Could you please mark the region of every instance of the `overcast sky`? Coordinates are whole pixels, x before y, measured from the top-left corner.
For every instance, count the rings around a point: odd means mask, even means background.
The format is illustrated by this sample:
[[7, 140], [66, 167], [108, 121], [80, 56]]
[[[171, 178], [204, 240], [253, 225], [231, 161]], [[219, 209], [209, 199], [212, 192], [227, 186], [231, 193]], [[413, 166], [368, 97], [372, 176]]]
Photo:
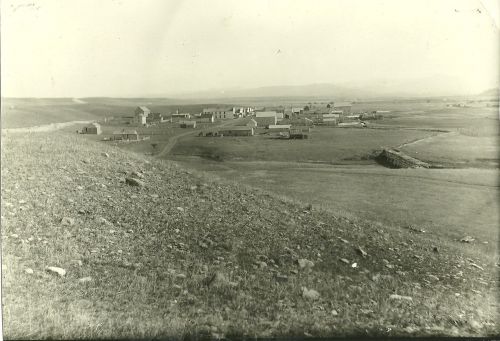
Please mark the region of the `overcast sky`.
[[209, 1], [125, 0], [16, 0], [3, 0], [1, 28], [2, 48], [2, 96], [37, 97], [138, 96], [153, 94], [172, 94], [210, 89], [223, 89], [278, 85], [295, 85], [316, 83], [369, 84], [379, 80], [431, 79], [435, 76], [446, 77], [466, 86], [471, 92], [478, 92], [498, 85], [499, 59], [498, 1], [421, 1], [357, 1], [259, 0], [247, 1], [213, 0]]

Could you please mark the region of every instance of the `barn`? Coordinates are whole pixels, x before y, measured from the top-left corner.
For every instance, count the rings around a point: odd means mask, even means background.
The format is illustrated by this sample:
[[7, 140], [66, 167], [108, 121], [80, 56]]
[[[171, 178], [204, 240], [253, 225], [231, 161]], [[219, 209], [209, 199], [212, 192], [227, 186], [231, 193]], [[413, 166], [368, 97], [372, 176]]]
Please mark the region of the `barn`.
[[147, 118], [151, 113], [150, 109], [144, 106], [138, 106], [135, 110], [135, 123], [142, 124], [140, 125], [145, 125], [147, 122]]
[[254, 128], [250, 127], [242, 126], [232, 126], [234, 127], [229, 127], [219, 130], [218, 134], [220, 135], [227, 136], [253, 136], [254, 134]]
[[261, 112], [256, 112], [254, 120], [257, 122], [257, 126], [260, 127], [264, 127], [266, 128], [270, 125], [276, 125], [277, 123], [277, 113], [274, 111], [263, 111]]
[[350, 115], [352, 106], [353, 105], [349, 102], [335, 102], [333, 106], [333, 111], [342, 111], [342, 114], [345, 115]]

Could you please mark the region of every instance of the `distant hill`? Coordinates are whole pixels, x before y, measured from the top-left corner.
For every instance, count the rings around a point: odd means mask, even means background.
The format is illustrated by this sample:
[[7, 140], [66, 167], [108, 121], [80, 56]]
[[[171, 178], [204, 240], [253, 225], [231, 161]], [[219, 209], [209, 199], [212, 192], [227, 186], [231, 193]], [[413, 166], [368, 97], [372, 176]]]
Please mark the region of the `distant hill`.
[[482, 92], [479, 94], [478, 95], [478, 96], [485, 97], [499, 97], [500, 92], [500, 88], [493, 88]]
[[458, 79], [444, 75], [436, 75], [431, 77], [418, 78], [414, 79], [392, 79], [390, 78], [340, 84], [328, 83], [320, 83], [301, 85], [282, 85], [246, 88], [217, 89], [177, 94], [170, 94], [169, 96], [181, 99], [206, 99], [210, 98], [214, 99], [235, 98], [259, 98], [274, 97], [331, 98], [334, 100], [351, 100], [373, 98], [418, 97], [428, 97], [451, 96], [469, 95], [473, 93], [469, 88], [468, 84]]

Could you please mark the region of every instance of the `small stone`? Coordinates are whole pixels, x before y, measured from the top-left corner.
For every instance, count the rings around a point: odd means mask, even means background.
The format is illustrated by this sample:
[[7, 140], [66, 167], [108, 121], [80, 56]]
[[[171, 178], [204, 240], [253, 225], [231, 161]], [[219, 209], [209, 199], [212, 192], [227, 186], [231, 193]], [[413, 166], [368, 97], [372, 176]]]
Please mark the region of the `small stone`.
[[33, 274], [34, 273], [33, 269], [29, 268], [27, 268], [23, 271], [28, 274]]
[[331, 312], [332, 317], [333, 316], [337, 316], [338, 314], [337, 310], [333, 309]]
[[84, 277], [77, 280], [81, 283], [84, 283], [92, 281], [92, 277], [88, 276], [90, 277]]
[[314, 263], [312, 261], [305, 259], [300, 259], [297, 261], [300, 268], [300, 269], [304, 269], [308, 270], [314, 267]]
[[128, 185], [133, 186], [139, 187], [143, 187], [145, 186], [145, 182], [141, 180], [134, 178], [129, 178], [131, 177], [127, 178], [126, 177], [125, 181]]
[[184, 274], [180, 273], [181, 274], [177, 274], [176, 277], [177, 278], [181, 279], [185, 279], [188, 277]]
[[403, 296], [395, 294], [391, 294], [389, 298], [395, 300], [401, 300], [412, 301], [412, 297], [408, 296]]
[[467, 236], [463, 237], [460, 241], [466, 243], [470, 243], [474, 241], [475, 241], [475, 237], [474, 239], [472, 236]]
[[356, 251], [364, 258], [367, 257], [368, 254], [360, 247], [359, 247], [357, 249], [356, 247]]
[[390, 269], [393, 269], [394, 267], [394, 265], [390, 264], [386, 264], [385, 266]]
[[262, 269], [267, 268], [267, 263], [262, 261], [258, 262], [257, 261], [257, 265]]
[[293, 274], [298, 274], [298, 271], [294, 269], [289, 271]]
[[439, 277], [438, 277], [434, 275], [431, 274], [427, 276], [429, 277], [429, 278], [435, 281], [439, 281], [440, 280]]
[[315, 300], [319, 299], [320, 295], [316, 290], [312, 289], [307, 289], [306, 287], [302, 287], [302, 297], [303, 297], [310, 300]]
[[354, 263], [350, 266], [353, 268], [357, 268], [358, 264], [357, 266], [357, 263]]
[[62, 277], [65, 276], [66, 272], [66, 270], [62, 268], [58, 267], [48, 266], [47, 268], [46, 266], [46, 271], [51, 272], [49, 273], [57, 274]]
[[470, 265], [478, 269], [483, 270], [484, 270], [484, 268], [474, 263], [471, 263]]
[[64, 226], [70, 226], [74, 225], [75, 221], [73, 218], [65, 217], [64, 216], [61, 220], [61, 224]]
[[11, 234], [11, 237], [14, 238], [18, 238], [19, 237], [18, 234]]
[[350, 264], [349, 260], [348, 260], [344, 258], [339, 258], [340, 261], [346, 264]]
[[482, 328], [482, 324], [474, 320], [470, 320], [472, 321], [469, 321], [469, 324], [472, 328], [477, 330]]
[[140, 172], [134, 171], [130, 174], [133, 176], [139, 178], [144, 178], [144, 175]]
[[109, 154], [105, 152], [103, 152], [102, 155], [107, 158], [109, 158]]
[[288, 280], [288, 276], [279, 274], [276, 275], [276, 280], [279, 282], [287, 282]]
[[180, 207], [177, 207], [177, 210], [181, 212], [184, 212], [184, 208]]

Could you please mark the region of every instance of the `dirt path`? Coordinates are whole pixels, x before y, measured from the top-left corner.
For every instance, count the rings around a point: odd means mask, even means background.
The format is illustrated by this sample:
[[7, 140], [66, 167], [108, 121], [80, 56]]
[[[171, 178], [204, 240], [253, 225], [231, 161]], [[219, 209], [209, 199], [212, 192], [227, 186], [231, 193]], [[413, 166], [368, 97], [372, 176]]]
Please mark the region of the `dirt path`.
[[17, 128], [2, 129], [2, 133], [21, 133], [44, 132], [49, 132], [58, 130], [72, 125], [79, 124], [88, 124], [94, 122], [94, 120], [87, 121], [73, 121], [58, 123], [54, 123], [43, 125], [29, 127]]
[[425, 140], [429, 139], [445, 134], [454, 134], [454, 132], [443, 132], [445, 133], [440, 133], [433, 135], [425, 137], [408, 142], [402, 144], [396, 147], [397, 149], [401, 148], [414, 144], [418, 143]]
[[[185, 133], [179, 135], [173, 136], [163, 148], [161, 152], [156, 155], [158, 157], [162, 157], [168, 154], [175, 145], [177, 142], [179, 138], [184, 137], [190, 135], [198, 134], [200, 131], [198, 130], [194, 130], [196, 131], [189, 131]], [[210, 128], [212, 129], [221, 127], [226, 126], [237, 123], [240, 120], [230, 120], [214, 126]]]

